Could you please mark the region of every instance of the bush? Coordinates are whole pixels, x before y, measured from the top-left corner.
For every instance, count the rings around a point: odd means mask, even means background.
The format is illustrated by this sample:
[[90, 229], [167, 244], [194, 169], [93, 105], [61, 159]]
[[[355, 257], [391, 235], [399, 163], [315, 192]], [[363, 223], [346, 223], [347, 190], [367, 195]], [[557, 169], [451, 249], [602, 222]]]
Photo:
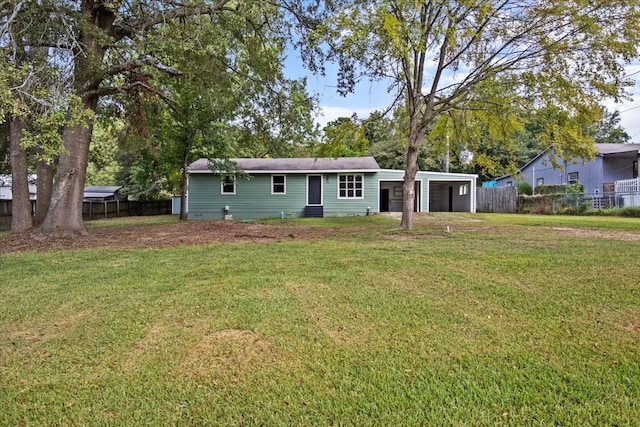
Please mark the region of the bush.
[[640, 206], [630, 206], [619, 208], [619, 207], [603, 209], [589, 209], [582, 214], [590, 216], [616, 216], [627, 217], [640, 218]]
[[582, 194], [585, 190], [583, 185], [579, 181], [573, 184], [564, 184], [544, 185], [540, 185], [535, 188], [535, 194], [541, 195], [554, 194]]
[[533, 194], [533, 189], [531, 185], [527, 182], [522, 182], [518, 184], [518, 190], [519, 194], [522, 194], [530, 196]]

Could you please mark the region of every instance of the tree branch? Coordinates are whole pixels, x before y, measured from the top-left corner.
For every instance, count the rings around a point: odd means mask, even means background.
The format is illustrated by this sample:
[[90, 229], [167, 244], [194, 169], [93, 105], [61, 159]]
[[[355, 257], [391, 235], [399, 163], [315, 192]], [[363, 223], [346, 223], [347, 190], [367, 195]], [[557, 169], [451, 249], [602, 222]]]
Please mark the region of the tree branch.
[[157, 59], [149, 56], [143, 58], [121, 63], [106, 70], [98, 77], [86, 83], [81, 91], [83, 96], [91, 96], [88, 94], [94, 94], [96, 90], [89, 90], [89, 88], [98, 86], [105, 78], [114, 76], [123, 73], [132, 71], [146, 65], [150, 66], [164, 73], [174, 76], [182, 76], [183, 72], [175, 68], [166, 65]]
[[109, 34], [117, 41], [127, 37], [131, 38], [136, 32], [144, 32], [158, 25], [172, 20], [194, 16], [207, 15], [212, 15], [220, 12], [224, 10], [235, 10], [224, 6], [232, 0], [220, 0], [210, 7], [203, 8], [187, 6], [169, 10], [163, 10], [149, 17], [128, 22], [116, 23], [110, 29]]

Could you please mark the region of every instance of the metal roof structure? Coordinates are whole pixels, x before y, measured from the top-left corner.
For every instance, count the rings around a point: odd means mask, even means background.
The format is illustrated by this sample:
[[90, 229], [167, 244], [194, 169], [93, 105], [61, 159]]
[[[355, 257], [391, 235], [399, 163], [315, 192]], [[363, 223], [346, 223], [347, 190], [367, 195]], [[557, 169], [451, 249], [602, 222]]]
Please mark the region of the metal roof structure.
[[83, 199], [105, 199], [115, 197], [118, 192], [123, 186], [88, 186], [84, 188], [84, 192]]

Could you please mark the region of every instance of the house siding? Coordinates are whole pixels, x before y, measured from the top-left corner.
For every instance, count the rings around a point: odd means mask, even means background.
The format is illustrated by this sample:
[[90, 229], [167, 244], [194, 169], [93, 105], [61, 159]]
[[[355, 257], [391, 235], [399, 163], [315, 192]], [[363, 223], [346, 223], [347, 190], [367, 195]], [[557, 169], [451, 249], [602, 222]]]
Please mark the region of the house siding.
[[286, 174], [286, 194], [271, 194], [271, 174], [255, 174], [249, 180], [240, 178], [236, 182], [236, 194], [226, 195], [220, 193], [220, 176], [211, 174], [191, 174], [189, 180], [189, 204], [188, 215], [189, 219], [224, 219], [224, 206], [229, 206], [229, 213], [237, 220], [278, 217], [283, 213], [288, 217], [303, 217], [307, 199], [307, 175], [321, 175], [323, 188], [323, 207], [325, 216], [366, 215], [368, 206], [374, 212], [377, 199], [377, 183], [373, 173], [364, 173], [363, 199], [338, 199], [338, 173], [302, 174]]
[[[402, 211], [402, 188], [405, 172], [401, 170], [368, 169], [352, 170], [347, 169], [303, 170], [284, 170], [280, 172], [272, 170], [261, 170], [247, 171], [251, 175], [249, 179], [239, 178], [235, 184], [235, 194], [221, 194], [221, 175], [195, 167], [189, 175], [188, 198], [188, 218], [192, 220], [216, 220], [225, 218], [225, 206], [229, 207], [229, 213], [234, 220], [245, 220], [263, 218], [277, 218], [283, 214], [287, 217], [304, 217], [307, 204], [307, 182], [309, 176], [322, 176], [322, 216], [344, 216], [373, 214], [380, 212], [380, 197], [381, 189], [389, 190], [391, 211]], [[477, 176], [465, 174], [451, 174], [435, 172], [418, 172], [416, 179], [420, 189], [418, 210], [422, 212], [449, 210], [449, 187], [453, 189], [452, 211], [475, 212], [475, 188]], [[363, 175], [362, 198], [339, 198], [339, 175]], [[286, 179], [285, 194], [272, 194], [272, 179], [273, 175], [284, 175]], [[468, 186], [466, 194], [460, 194], [460, 186]]]
[[[592, 193], [604, 190], [604, 184], [611, 183], [620, 180], [633, 178], [633, 162], [638, 159], [637, 151], [630, 151], [626, 153], [613, 154], [605, 151], [592, 160], [578, 159], [566, 162], [560, 162], [560, 168], [554, 169], [548, 153], [540, 155], [522, 168], [520, 172], [521, 180], [530, 184], [534, 187], [538, 185], [538, 181], [542, 179], [544, 185], [568, 184], [569, 174], [577, 172], [579, 181], [584, 185], [586, 193]], [[512, 185], [517, 185], [517, 178], [509, 175], [495, 179], [499, 186], [506, 186], [510, 181]], [[606, 146], [611, 144], [602, 144], [599, 146]]]

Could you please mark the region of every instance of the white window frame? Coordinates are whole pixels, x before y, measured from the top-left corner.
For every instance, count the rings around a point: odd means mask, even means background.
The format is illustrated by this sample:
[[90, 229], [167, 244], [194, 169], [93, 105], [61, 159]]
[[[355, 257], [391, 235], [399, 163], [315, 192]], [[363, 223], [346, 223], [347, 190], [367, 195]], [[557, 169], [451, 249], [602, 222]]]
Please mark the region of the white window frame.
[[[271, 175], [271, 194], [274, 195], [282, 195], [286, 194], [286, 175], [282, 174], [273, 174], [275, 175]], [[282, 183], [278, 183], [277, 185], [282, 185], [283, 189], [283, 190], [284, 191], [280, 192], [275, 191], [275, 187], [276, 183], [275, 183], [273, 179], [277, 177], [281, 177], [283, 178], [283, 182]]]
[[[228, 175], [221, 178], [221, 185], [220, 192], [221, 190], [221, 195], [235, 195], [236, 193], [236, 189], [237, 181], [235, 176]], [[225, 185], [230, 185], [228, 184], [233, 184], [233, 191], [231, 192], [225, 191]], [[230, 180], [233, 182], [228, 182], [228, 180]]]
[[459, 186], [459, 196], [464, 196], [468, 194], [469, 190], [469, 184], [463, 184]]
[[[337, 181], [337, 198], [343, 200], [364, 199], [364, 175], [359, 173], [354, 173], [350, 174], [338, 174]], [[349, 181], [349, 177], [353, 177], [353, 189], [348, 188]], [[359, 184], [360, 196], [356, 195], [358, 188], [357, 184], [356, 177], [360, 178]], [[342, 177], [345, 177], [345, 182], [344, 180], [345, 187], [341, 189], [342, 180], [341, 182]], [[345, 196], [341, 196], [341, 190], [345, 190]], [[350, 190], [353, 191], [353, 196], [348, 195]]]
[[[567, 184], [573, 184], [579, 181], [579, 173], [577, 172], [569, 172], [567, 175]], [[575, 178], [572, 178], [572, 176], [575, 176]]]

